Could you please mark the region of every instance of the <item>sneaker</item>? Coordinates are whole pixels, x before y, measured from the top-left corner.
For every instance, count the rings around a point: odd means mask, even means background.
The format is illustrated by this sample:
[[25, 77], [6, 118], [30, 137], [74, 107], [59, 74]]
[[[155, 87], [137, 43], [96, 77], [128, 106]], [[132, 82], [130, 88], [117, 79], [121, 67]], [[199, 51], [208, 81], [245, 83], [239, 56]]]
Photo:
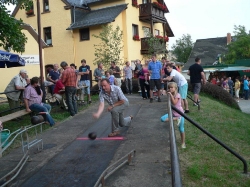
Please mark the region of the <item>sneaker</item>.
[[153, 98], [150, 98], [150, 103], [153, 103]]
[[179, 127], [180, 126], [181, 118], [178, 118], [177, 121], [177, 127]]
[[198, 103], [202, 102], [200, 101], [202, 100], [198, 100]]
[[90, 104], [93, 102], [90, 100], [89, 103]]
[[198, 104], [194, 103], [193, 102], [193, 106], [198, 106]]
[[186, 147], [185, 143], [181, 145], [181, 148], [185, 149]]
[[184, 113], [189, 113], [190, 111], [189, 110], [185, 110]]
[[158, 101], [159, 102], [161, 102], [161, 98], [159, 96]]
[[150, 85], [149, 84], [146, 80], [145, 83], [146, 85]]

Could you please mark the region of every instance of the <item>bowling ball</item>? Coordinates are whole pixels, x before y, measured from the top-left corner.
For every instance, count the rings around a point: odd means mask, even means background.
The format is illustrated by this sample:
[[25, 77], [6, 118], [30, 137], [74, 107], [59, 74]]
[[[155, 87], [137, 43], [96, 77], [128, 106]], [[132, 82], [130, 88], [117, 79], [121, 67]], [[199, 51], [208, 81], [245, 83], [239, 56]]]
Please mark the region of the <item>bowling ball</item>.
[[88, 134], [88, 138], [91, 140], [95, 140], [97, 136], [95, 132], [92, 132]]
[[36, 115], [38, 116], [33, 116], [31, 119], [31, 123], [34, 125], [38, 124], [44, 121], [44, 119], [42, 115]]

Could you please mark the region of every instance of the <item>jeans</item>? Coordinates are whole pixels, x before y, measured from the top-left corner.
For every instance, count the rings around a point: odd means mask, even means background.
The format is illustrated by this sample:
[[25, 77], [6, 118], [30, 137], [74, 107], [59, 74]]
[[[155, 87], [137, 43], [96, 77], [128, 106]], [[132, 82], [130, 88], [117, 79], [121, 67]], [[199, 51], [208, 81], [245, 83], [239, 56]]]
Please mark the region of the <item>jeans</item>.
[[117, 106], [116, 106], [111, 110], [112, 122], [112, 132], [117, 131], [119, 131], [119, 126], [121, 127], [125, 126], [129, 126], [130, 122], [131, 122], [131, 118], [129, 117], [124, 118], [123, 115], [123, 111], [124, 113], [125, 108], [129, 106], [129, 102], [127, 101], [125, 101], [125, 103], [121, 105]]
[[126, 92], [131, 94], [132, 92], [132, 77], [131, 79], [125, 78]]
[[50, 114], [51, 108], [52, 107], [48, 104], [43, 103], [43, 105], [35, 103], [36, 104], [33, 104], [29, 107], [31, 111], [38, 112], [46, 112], [45, 117], [46, 115], [46, 121], [48, 121], [51, 127], [52, 126], [55, 124], [55, 123], [53, 119]]
[[[145, 84], [145, 79], [139, 79], [140, 81], [141, 91], [143, 99], [144, 98], [150, 98], [150, 89], [149, 84]], [[147, 92], [146, 94], [145, 89], [146, 87]]]
[[249, 94], [249, 90], [244, 90], [244, 96], [245, 98], [243, 99], [248, 100]]
[[66, 86], [65, 89], [66, 101], [70, 115], [73, 116], [76, 114], [77, 114], [77, 107], [76, 92], [76, 87], [68, 86]]

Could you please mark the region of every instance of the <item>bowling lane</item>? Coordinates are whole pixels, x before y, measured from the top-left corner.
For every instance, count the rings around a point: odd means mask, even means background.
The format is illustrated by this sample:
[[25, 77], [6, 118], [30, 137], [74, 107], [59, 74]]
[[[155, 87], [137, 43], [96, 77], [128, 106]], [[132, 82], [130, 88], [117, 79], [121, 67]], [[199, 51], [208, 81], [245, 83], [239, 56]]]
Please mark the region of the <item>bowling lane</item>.
[[[118, 138], [113, 140], [107, 139], [107, 137], [111, 130], [111, 115], [108, 113], [106, 113], [87, 130], [61, 152], [54, 157], [36, 173], [31, 177], [24, 182], [21, 186], [24, 187], [29, 187], [33, 186], [40, 187], [69, 187], [67, 186], [76, 187], [93, 187], [95, 183], [101, 174], [108, 166], [113, 157], [116, 150], [119, 146], [122, 141], [126, 141], [126, 134], [128, 127], [123, 127], [121, 133], [120, 137], [124, 137], [124, 140]], [[132, 115], [135, 117], [141, 107], [140, 105], [131, 105], [125, 112], [125, 116]], [[97, 140], [88, 140], [87, 137], [90, 132], [97, 132]]]

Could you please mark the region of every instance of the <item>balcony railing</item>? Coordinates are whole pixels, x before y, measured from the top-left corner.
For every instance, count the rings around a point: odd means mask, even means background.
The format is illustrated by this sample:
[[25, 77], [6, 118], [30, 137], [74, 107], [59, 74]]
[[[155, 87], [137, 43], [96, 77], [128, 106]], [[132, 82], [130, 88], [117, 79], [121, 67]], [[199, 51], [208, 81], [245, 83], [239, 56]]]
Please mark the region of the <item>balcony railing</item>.
[[159, 53], [165, 53], [167, 51], [166, 48], [166, 42], [161, 42], [159, 41], [154, 44], [154, 48], [153, 46], [151, 50], [150, 48], [150, 44], [149, 46], [148, 39], [150, 38], [145, 37], [147, 38], [141, 38], [141, 54], [145, 54], [154, 53], [158, 54]]
[[140, 4], [139, 9], [139, 17], [140, 21], [148, 22], [153, 19], [154, 21], [159, 22], [165, 22], [164, 11], [160, 9], [157, 7], [156, 7], [151, 3], [147, 3], [145, 4]]

